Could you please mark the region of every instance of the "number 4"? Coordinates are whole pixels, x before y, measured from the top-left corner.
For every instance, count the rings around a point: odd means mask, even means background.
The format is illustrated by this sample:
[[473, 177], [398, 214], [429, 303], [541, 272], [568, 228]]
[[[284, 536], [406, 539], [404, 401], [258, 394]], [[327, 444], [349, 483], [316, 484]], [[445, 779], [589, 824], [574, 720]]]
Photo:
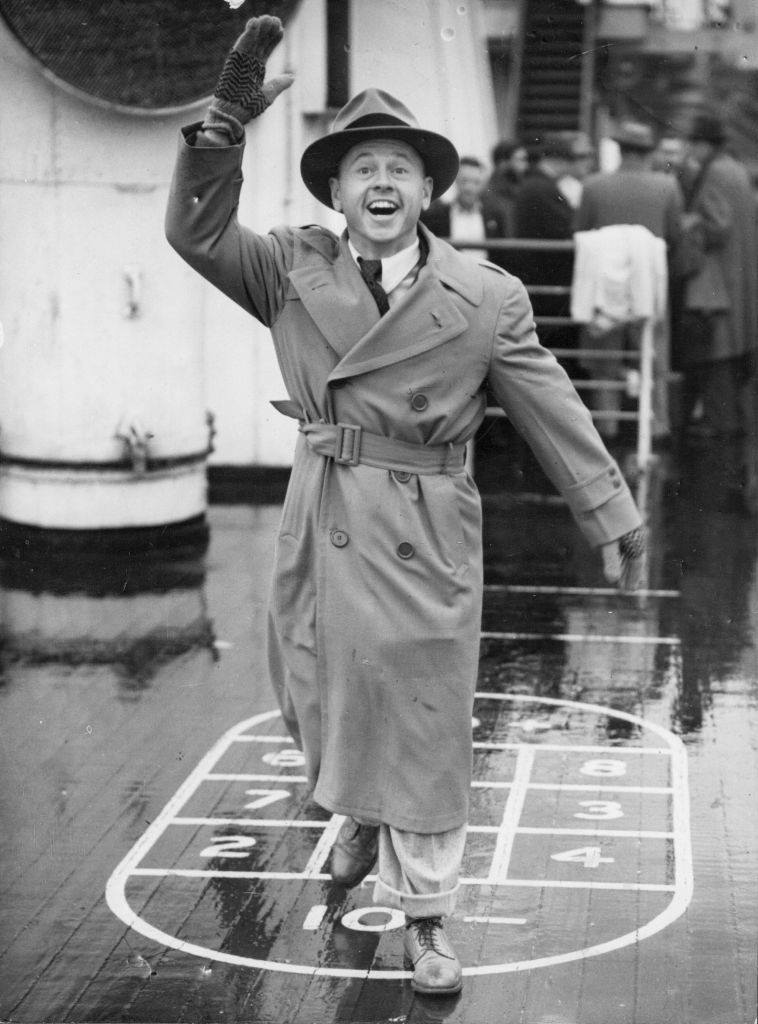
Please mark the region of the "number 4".
[[589, 846], [574, 849], [558, 853], [551, 855], [551, 859], [563, 862], [577, 863], [582, 865], [586, 868], [596, 868], [602, 863], [614, 863], [614, 858], [601, 856], [601, 847]]

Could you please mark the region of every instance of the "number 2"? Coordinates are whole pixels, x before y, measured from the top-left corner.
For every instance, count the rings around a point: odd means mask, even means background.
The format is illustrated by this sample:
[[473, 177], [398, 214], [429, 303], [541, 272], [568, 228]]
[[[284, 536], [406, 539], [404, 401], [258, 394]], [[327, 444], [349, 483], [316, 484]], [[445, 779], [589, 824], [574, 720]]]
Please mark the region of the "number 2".
[[214, 836], [210, 845], [206, 847], [200, 852], [199, 856], [205, 858], [219, 857], [228, 858], [244, 858], [248, 856], [249, 852], [256, 844], [256, 839], [252, 837], [243, 835], [229, 835], [225, 836]]

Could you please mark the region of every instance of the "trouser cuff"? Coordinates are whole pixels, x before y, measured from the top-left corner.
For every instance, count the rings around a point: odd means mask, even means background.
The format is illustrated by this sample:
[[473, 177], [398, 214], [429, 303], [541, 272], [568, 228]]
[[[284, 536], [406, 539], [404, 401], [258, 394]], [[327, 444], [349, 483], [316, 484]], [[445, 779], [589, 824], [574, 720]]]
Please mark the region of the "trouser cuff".
[[442, 917], [451, 915], [455, 907], [459, 886], [442, 892], [410, 894], [396, 890], [378, 878], [375, 883], [373, 895], [374, 904], [400, 909], [410, 918]]

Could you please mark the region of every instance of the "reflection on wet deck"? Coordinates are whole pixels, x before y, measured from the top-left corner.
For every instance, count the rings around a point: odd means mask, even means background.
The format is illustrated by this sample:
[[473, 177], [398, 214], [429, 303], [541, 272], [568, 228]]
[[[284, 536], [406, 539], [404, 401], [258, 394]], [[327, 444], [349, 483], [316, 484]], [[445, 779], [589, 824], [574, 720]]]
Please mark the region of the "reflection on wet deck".
[[[207, 753], [234, 725], [275, 708], [263, 668], [267, 588], [278, 507], [212, 507], [209, 551], [161, 563], [95, 558], [60, 564], [7, 555], [1, 565], [0, 715], [2, 916], [0, 927], [0, 1018], [16, 1021], [332, 1021], [475, 1021], [710, 1024], [752, 1020], [755, 1010], [753, 876], [758, 720], [756, 533], [716, 452], [700, 453], [679, 465], [666, 465], [652, 488], [650, 572], [645, 594], [625, 595], [610, 591], [560, 503], [491, 491], [485, 495], [487, 569], [479, 691], [474, 720], [475, 774], [466, 876], [475, 881], [509, 860], [509, 879], [535, 885], [471, 886], [453, 931], [469, 972], [461, 998], [435, 1001], [414, 997], [403, 973], [395, 924], [370, 908], [370, 889], [346, 894], [319, 872], [296, 883], [283, 877], [306, 872], [329, 816], [309, 802], [304, 787], [269, 780], [297, 775], [297, 769], [259, 760], [288, 742], [277, 717], [264, 721], [248, 742], [233, 744], [197, 788], [124, 884], [130, 905], [179, 941], [234, 955], [226, 961], [189, 953], [126, 927], [104, 902], [106, 882], [129, 851], [140, 842]], [[559, 960], [570, 948], [583, 948], [645, 923], [664, 910], [677, 883], [669, 760], [647, 728], [670, 731], [687, 752], [695, 887], [690, 907], [658, 933], [599, 955]], [[277, 973], [234, 961], [257, 952], [284, 962], [327, 969], [327, 973]], [[519, 778], [524, 784], [511, 846], [502, 837], [507, 795]], [[261, 797], [248, 791], [283, 789], [290, 795], [262, 810], [240, 810]], [[475, 972], [493, 961], [526, 966], [497, 974]], [[577, 814], [614, 814], [618, 804], [625, 818], [598, 823]], [[224, 861], [228, 838], [248, 860]], [[548, 971], [528, 964], [539, 957], [556, 957]], [[304, 824], [290, 830], [274, 823], [296, 819]]]

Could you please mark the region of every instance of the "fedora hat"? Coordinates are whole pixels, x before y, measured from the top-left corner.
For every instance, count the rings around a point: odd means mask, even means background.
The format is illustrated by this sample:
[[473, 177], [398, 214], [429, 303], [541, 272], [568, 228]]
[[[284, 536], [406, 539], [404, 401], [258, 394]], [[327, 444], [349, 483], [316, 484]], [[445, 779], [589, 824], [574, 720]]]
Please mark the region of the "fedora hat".
[[625, 121], [620, 124], [612, 137], [622, 148], [632, 149], [642, 152], [652, 151], [655, 147], [655, 138], [652, 130], [647, 124], [633, 121]]
[[332, 207], [329, 179], [337, 175], [340, 161], [351, 148], [363, 141], [374, 139], [392, 139], [404, 142], [417, 151], [424, 163], [425, 171], [433, 180], [432, 199], [437, 198], [451, 186], [458, 172], [459, 156], [453, 144], [443, 136], [420, 128], [414, 116], [402, 103], [386, 92], [370, 87], [353, 98], [338, 112], [328, 134], [309, 145], [304, 152], [301, 161], [301, 176], [307, 188], [323, 204]]

